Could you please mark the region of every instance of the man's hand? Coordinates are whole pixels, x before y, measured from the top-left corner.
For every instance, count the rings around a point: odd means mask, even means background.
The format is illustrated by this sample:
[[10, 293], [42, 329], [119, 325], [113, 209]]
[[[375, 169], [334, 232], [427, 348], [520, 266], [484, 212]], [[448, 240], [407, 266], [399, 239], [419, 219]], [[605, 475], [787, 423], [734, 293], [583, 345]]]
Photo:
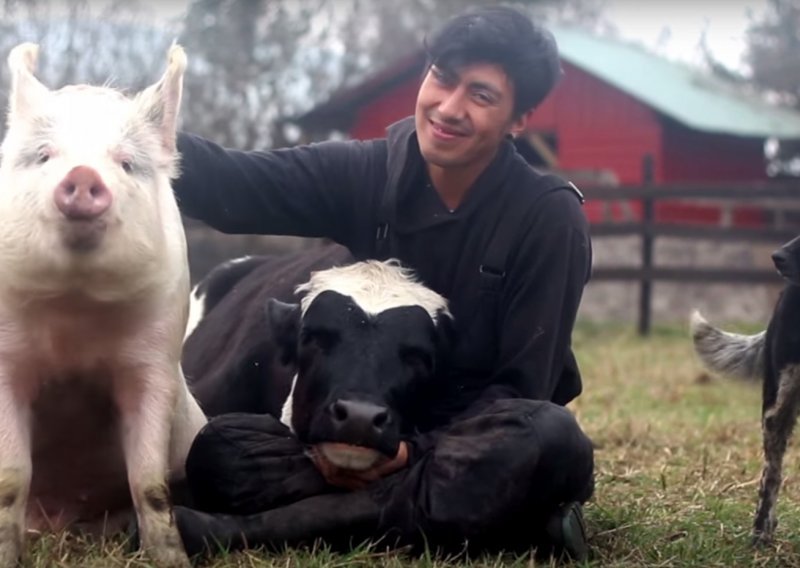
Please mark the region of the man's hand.
[[395, 458], [385, 459], [369, 469], [363, 470], [354, 470], [342, 468], [333, 464], [317, 451], [311, 453], [312, 460], [327, 482], [331, 485], [350, 490], [363, 489], [370, 483], [406, 467], [408, 459], [408, 449], [405, 441], [401, 441]]

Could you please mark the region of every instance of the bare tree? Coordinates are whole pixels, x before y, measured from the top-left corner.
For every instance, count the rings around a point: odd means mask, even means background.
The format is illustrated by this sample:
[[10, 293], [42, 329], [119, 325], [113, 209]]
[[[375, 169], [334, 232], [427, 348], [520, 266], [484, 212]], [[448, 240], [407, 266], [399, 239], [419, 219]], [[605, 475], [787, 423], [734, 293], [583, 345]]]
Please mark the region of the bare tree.
[[[47, 85], [54, 89], [70, 83], [119, 84], [135, 92], [149, 84], [161, 71], [167, 47], [175, 33], [164, 26], [157, 27], [140, 18], [137, 2], [118, 0], [111, 1], [101, 10], [94, 9], [85, 1], [76, 1], [65, 5], [48, 0], [5, 0], [0, 9], [0, 63], [0, 82], [8, 84], [7, 67], [4, 63], [11, 48], [20, 42], [31, 41], [41, 45], [38, 74]], [[0, 104], [4, 110], [7, 105], [6, 92], [4, 88], [0, 93]]]
[[800, 110], [800, 0], [768, 0], [768, 7], [762, 19], [753, 23], [748, 31], [748, 45], [746, 58], [752, 70], [752, 80], [759, 86], [781, 95], [783, 102], [793, 105]]
[[192, 131], [229, 146], [253, 148], [267, 146], [276, 136], [275, 126], [280, 116], [292, 112], [294, 99], [305, 97], [303, 71], [312, 72], [311, 65], [298, 67], [296, 60], [302, 39], [310, 31], [312, 16], [325, 5], [321, 1], [197, 0], [189, 8], [181, 40], [190, 55], [186, 81], [184, 113]]
[[[756, 87], [769, 93], [781, 104], [789, 105], [800, 111], [800, 0], [769, 0], [767, 10], [761, 20], [753, 22], [748, 32], [748, 45], [746, 57], [752, 71], [751, 80]], [[800, 178], [800, 140], [770, 140], [766, 146], [767, 170], [770, 175], [778, 177], [788, 176]]]
[[[734, 88], [763, 96], [775, 104], [793, 107], [800, 110], [800, 26], [800, 0], [767, 0], [766, 9], [758, 19], [752, 19], [747, 34], [747, 45], [744, 59], [750, 68], [745, 71], [730, 69], [716, 59], [709, 48], [704, 34], [699, 44], [706, 66], [715, 76], [726, 81]], [[768, 175], [775, 177], [800, 177], [800, 140], [787, 140], [769, 139], [765, 145], [765, 155]]]
[[373, 67], [385, 65], [398, 58], [420, 48], [426, 38], [440, 25], [449, 18], [473, 7], [495, 5], [510, 5], [530, 14], [533, 18], [540, 21], [576, 24], [588, 29], [608, 31], [603, 15], [606, 2], [602, 0], [515, 0], [406, 0], [402, 2], [382, 2], [378, 0], [356, 0], [357, 16], [346, 23], [345, 36], [351, 56], [343, 69], [345, 77], [357, 77]]

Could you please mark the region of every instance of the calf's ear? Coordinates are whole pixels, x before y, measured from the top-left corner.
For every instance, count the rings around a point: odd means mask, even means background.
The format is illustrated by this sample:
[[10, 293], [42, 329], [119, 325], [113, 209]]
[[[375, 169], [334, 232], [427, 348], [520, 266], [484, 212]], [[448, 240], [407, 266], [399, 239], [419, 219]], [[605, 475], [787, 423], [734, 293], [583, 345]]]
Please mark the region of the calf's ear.
[[295, 361], [297, 357], [297, 343], [300, 325], [301, 312], [299, 303], [287, 303], [271, 298], [267, 301], [266, 310], [267, 322], [280, 352], [282, 364], [286, 365]]

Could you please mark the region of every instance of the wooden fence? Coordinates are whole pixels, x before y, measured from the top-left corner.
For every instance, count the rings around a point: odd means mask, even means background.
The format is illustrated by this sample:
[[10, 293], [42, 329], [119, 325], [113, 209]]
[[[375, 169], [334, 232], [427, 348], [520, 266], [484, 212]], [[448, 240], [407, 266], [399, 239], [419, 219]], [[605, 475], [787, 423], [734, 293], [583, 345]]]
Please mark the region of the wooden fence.
[[[588, 202], [641, 204], [637, 220], [619, 222], [607, 221], [593, 222], [590, 229], [593, 238], [638, 235], [641, 239], [641, 261], [639, 267], [621, 266], [600, 266], [593, 270], [592, 280], [637, 280], [640, 284], [638, 331], [645, 336], [651, 331], [652, 287], [654, 281], [698, 282], [705, 283], [779, 283], [780, 279], [775, 270], [735, 268], [655, 267], [653, 258], [654, 242], [658, 237], [667, 237], [724, 242], [738, 241], [774, 243], [776, 247], [800, 234], [800, 180], [727, 184], [660, 184], [646, 183], [641, 186], [606, 187], [602, 186], [582, 188]], [[656, 218], [656, 203], [669, 201], [706, 206], [716, 206], [729, 211], [732, 207], [745, 205], [759, 210], [764, 220], [763, 226], [751, 227], [663, 222]], [[645, 160], [645, 179], [652, 179], [652, 166]]]

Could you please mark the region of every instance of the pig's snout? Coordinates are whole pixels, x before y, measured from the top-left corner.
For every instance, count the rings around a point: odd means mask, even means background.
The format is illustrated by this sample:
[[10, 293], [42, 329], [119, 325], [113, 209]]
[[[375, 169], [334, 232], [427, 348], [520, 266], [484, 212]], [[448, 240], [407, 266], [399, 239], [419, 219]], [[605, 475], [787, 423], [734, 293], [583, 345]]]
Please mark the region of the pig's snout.
[[87, 166], [79, 166], [72, 169], [58, 185], [55, 190], [54, 196], [55, 204], [64, 216], [70, 220], [92, 220], [97, 218], [105, 212], [110, 207], [112, 200], [112, 194], [103, 182], [98, 172]]

